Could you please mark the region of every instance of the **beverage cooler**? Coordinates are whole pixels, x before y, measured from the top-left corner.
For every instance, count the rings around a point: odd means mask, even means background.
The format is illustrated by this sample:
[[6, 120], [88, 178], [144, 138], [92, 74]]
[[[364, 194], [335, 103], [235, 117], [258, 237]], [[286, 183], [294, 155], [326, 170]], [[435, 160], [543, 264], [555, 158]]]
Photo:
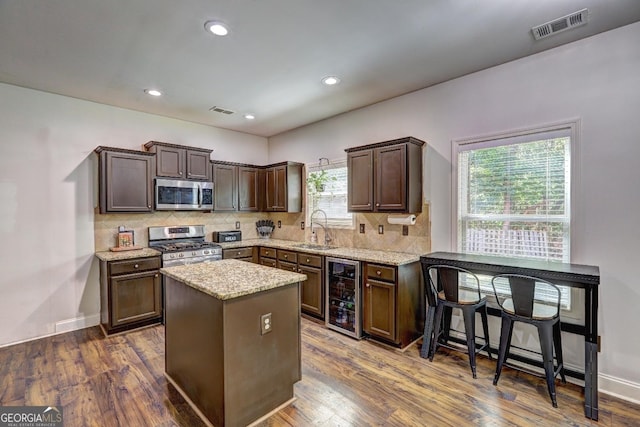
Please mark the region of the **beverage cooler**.
[[327, 286], [326, 311], [326, 327], [359, 339], [362, 335], [361, 306], [360, 263], [357, 261], [326, 257], [326, 282]]

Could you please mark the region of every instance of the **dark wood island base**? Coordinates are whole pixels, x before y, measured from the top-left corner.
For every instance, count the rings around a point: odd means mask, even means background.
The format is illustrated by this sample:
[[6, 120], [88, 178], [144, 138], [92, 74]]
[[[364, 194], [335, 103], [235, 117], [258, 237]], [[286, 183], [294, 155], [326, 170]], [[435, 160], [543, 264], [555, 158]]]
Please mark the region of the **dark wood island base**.
[[[289, 404], [294, 400], [293, 385], [301, 379], [300, 306], [299, 282], [228, 299], [220, 299], [166, 275], [166, 345], [165, 375], [208, 424], [216, 426], [246, 426], [262, 419], [267, 415]], [[266, 313], [271, 315], [269, 332], [263, 333], [263, 317]]]

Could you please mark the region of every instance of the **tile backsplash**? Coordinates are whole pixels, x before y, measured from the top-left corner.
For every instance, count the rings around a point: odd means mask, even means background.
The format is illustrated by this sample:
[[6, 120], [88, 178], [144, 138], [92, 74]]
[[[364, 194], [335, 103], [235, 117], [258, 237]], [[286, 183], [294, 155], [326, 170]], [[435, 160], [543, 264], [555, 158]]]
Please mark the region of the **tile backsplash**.
[[[211, 240], [213, 231], [235, 230], [236, 221], [240, 222], [243, 239], [258, 238], [254, 222], [260, 219], [271, 219], [276, 225], [272, 237], [285, 240], [310, 241], [311, 232], [308, 226], [305, 230], [301, 230], [301, 222], [306, 221], [305, 213], [229, 213], [177, 211], [163, 211], [147, 214], [96, 214], [94, 223], [95, 231], [95, 251], [104, 251], [116, 245], [118, 227], [122, 225], [128, 230], [133, 230], [136, 246], [148, 246], [148, 226], [189, 225], [205, 225], [206, 240]], [[407, 236], [402, 236], [402, 226], [389, 224], [387, 220], [387, 214], [355, 214], [355, 229], [328, 229], [332, 240], [331, 244], [339, 246], [396, 251], [419, 254], [429, 253], [431, 248], [429, 206], [425, 204], [422, 213], [417, 215], [416, 225], [408, 226], [409, 232]], [[324, 237], [322, 228], [317, 227], [318, 241], [323, 242]], [[384, 225], [384, 234], [378, 234], [378, 225]], [[359, 233], [359, 225], [364, 223], [365, 233]], [[277, 227], [277, 221], [281, 221], [281, 228]]]

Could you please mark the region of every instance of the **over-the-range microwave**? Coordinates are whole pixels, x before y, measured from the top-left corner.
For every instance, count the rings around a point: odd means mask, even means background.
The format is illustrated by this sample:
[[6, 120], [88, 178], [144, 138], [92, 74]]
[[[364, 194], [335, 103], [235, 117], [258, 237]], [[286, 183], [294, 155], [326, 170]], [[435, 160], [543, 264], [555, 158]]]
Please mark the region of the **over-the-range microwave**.
[[166, 179], [155, 178], [155, 210], [213, 210], [213, 182]]

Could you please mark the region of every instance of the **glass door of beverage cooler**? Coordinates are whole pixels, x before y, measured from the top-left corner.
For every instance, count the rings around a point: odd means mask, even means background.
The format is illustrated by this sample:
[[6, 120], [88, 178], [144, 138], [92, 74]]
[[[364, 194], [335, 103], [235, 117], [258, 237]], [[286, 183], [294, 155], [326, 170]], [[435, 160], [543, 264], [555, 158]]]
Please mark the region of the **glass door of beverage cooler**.
[[326, 259], [327, 288], [326, 309], [326, 323], [327, 327], [345, 334], [357, 338], [361, 338], [361, 305], [360, 264], [358, 261], [340, 259], [328, 257]]

